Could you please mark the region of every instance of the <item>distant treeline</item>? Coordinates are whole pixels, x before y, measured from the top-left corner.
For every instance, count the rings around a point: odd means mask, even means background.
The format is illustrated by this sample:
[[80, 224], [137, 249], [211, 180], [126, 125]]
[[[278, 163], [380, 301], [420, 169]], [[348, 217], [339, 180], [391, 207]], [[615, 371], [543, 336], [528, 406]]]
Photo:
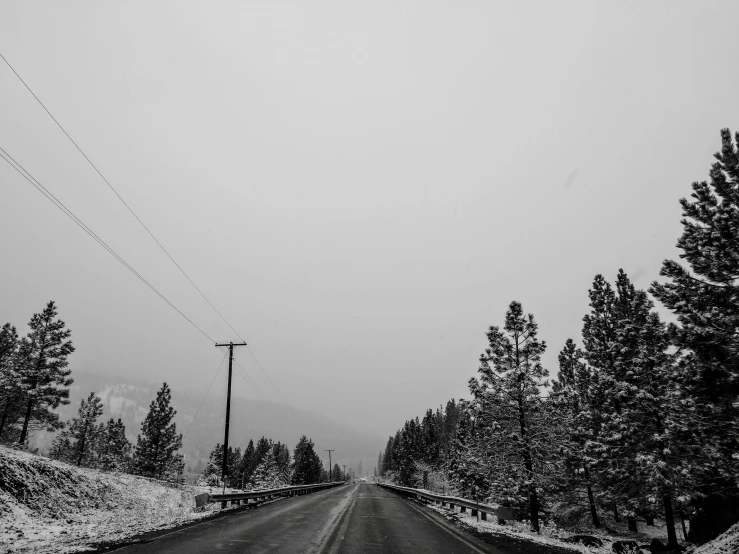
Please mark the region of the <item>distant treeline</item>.
[[[291, 455], [287, 445], [262, 437], [255, 445], [252, 439], [242, 454], [240, 447], [228, 447], [226, 486], [243, 489], [266, 489], [289, 485], [300, 485], [331, 481], [344, 481], [347, 477], [336, 463], [329, 475], [315, 449], [312, 440], [302, 436]], [[223, 445], [218, 443], [210, 455], [208, 463], [199, 484], [215, 486], [224, 484], [222, 480]]]
[[468, 381], [472, 400], [448, 403], [445, 410], [428, 411], [422, 421], [411, 419], [389, 440], [378, 461], [378, 473], [401, 484], [439, 489], [452, 487], [456, 493], [512, 507], [538, 531], [541, 518], [557, 517], [572, 522], [586, 516], [595, 528], [606, 520], [626, 518], [634, 531], [638, 517], [652, 525], [656, 516], [665, 520], [669, 543], [677, 543], [676, 525], [690, 517], [690, 539], [700, 543], [713, 538], [739, 519], [739, 176], [739, 154], [728, 129], [722, 130], [722, 146], [710, 171], [710, 182], [694, 182], [691, 199], [681, 199], [683, 232], [677, 244], [689, 269], [673, 260], [664, 261], [660, 274], [664, 282], [653, 282], [648, 292], [676, 315], [677, 324], [663, 323], [646, 291], [637, 289], [621, 269], [613, 285], [597, 274], [589, 291], [590, 310], [583, 318], [581, 347], [569, 338], [559, 354], [559, 378], [550, 382], [540, 359], [547, 345], [537, 337], [538, 325], [517, 301], [510, 304], [502, 327], [491, 326], [487, 333], [488, 347], [479, 359], [478, 377]]

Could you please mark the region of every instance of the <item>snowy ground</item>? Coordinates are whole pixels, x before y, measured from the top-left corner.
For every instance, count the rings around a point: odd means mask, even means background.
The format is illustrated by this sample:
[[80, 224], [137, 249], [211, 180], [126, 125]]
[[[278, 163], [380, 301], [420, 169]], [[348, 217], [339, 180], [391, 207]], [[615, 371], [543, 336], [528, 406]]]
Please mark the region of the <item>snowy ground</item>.
[[692, 551], [691, 554], [735, 554], [739, 553], [739, 523], [732, 527], [723, 534], [714, 540]]
[[174, 526], [208, 516], [219, 509], [219, 504], [212, 504], [204, 511], [194, 512], [194, 496], [203, 492], [222, 492], [202, 487], [189, 486], [177, 487], [126, 474], [104, 472], [76, 467], [30, 454], [0, 447], [0, 553], [13, 552], [75, 552], [93, 549], [93, 545], [116, 543], [145, 532]]
[[[632, 533], [625, 529], [615, 529], [610, 524], [607, 529], [593, 529], [573, 531], [559, 528], [554, 524], [542, 525], [540, 534], [531, 531], [527, 522], [507, 521], [505, 525], [499, 525], [495, 520], [479, 521], [468, 512], [462, 513], [456, 508], [454, 512], [435, 504], [428, 504], [429, 508], [460, 524], [477, 532], [520, 539], [563, 549], [584, 553], [612, 554], [611, 544], [615, 541], [634, 540], [640, 545], [648, 545], [654, 537], [666, 543], [666, 533], [663, 526], [648, 527], [642, 524], [638, 533]], [[603, 547], [587, 547], [577, 544], [566, 543], [563, 539], [578, 534], [584, 534], [599, 538], [603, 543]], [[694, 554], [725, 554], [721, 551], [704, 553], [701, 551]], [[735, 554], [739, 551], [735, 550], [730, 553]]]

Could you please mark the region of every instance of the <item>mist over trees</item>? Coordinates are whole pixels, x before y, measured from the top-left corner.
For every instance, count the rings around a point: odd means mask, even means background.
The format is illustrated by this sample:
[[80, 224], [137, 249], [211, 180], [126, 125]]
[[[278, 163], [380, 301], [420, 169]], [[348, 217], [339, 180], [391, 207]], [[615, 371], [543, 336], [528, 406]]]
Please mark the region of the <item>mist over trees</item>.
[[410, 419], [389, 440], [378, 458], [378, 475], [401, 484], [457, 494], [511, 507], [537, 531], [542, 518], [555, 518], [564, 523], [586, 519], [596, 528], [606, 519], [626, 519], [630, 528], [636, 531], [638, 518], [652, 526], [656, 517], [665, 522], [668, 544], [677, 544], [677, 527], [686, 533], [685, 519], [690, 518], [689, 540], [702, 543], [715, 537], [739, 519], [739, 183], [739, 135], [721, 130], [722, 147], [711, 169], [709, 182], [694, 183], [691, 199], [681, 199], [683, 233], [677, 243], [684, 264], [666, 259], [659, 274], [666, 280], [653, 282], [648, 292], [677, 316], [677, 323], [666, 325], [646, 291], [637, 289], [623, 270], [618, 271], [612, 284], [603, 275], [596, 275], [589, 290], [590, 310], [583, 318], [581, 346], [569, 338], [560, 351], [557, 378], [550, 383], [539, 359], [547, 345], [538, 339], [536, 322], [515, 300], [510, 304], [502, 327], [491, 326], [487, 334], [489, 346], [479, 359], [478, 377], [469, 380], [471, 400], [449, 401], [445, 409], [428, 410], [422, 420]]

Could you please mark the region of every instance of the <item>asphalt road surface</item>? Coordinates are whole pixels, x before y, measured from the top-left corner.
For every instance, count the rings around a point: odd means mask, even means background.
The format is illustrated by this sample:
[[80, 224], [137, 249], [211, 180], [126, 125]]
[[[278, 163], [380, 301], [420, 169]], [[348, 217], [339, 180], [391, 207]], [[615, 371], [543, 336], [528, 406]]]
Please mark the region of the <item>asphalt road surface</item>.
[[357, 484], [344, 486], [308, 495], [287, 498], [171, 532], [141, 543], [118, 550], [127, 554], [142, 553], [170, 553], [185, 554], [207, 552], [258, 553], [274, 552], [283, 553], [483, 553], [506, 554], [523, 551], [520, 545], [513, 545], [509, 548], [488, 544], [455, 528], [439, 515], [406, 499], [373, 484]]

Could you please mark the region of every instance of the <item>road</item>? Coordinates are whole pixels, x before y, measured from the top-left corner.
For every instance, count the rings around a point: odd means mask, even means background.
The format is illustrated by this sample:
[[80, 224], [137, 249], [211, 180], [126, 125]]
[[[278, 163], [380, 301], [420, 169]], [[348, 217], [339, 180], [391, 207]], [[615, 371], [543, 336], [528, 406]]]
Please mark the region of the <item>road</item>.
[[355, 484], [303, 496], [286, 498], [254, 508], [238, 511], [228, 515], [168, 533], [146, 542], [125, 547], [119, 551], [127, 554], [142, 553], [170, 553], [185, 554], [207, 552], [260, 553], [274, 552], [285, 553], [416, 553], [420, 552], [474, 554], [486, 553], [503, 554], [522, 551], [520, 546], [512, 545], [511, 549], [490, 545], [456, 529], [437, 514], [374, 484]]

